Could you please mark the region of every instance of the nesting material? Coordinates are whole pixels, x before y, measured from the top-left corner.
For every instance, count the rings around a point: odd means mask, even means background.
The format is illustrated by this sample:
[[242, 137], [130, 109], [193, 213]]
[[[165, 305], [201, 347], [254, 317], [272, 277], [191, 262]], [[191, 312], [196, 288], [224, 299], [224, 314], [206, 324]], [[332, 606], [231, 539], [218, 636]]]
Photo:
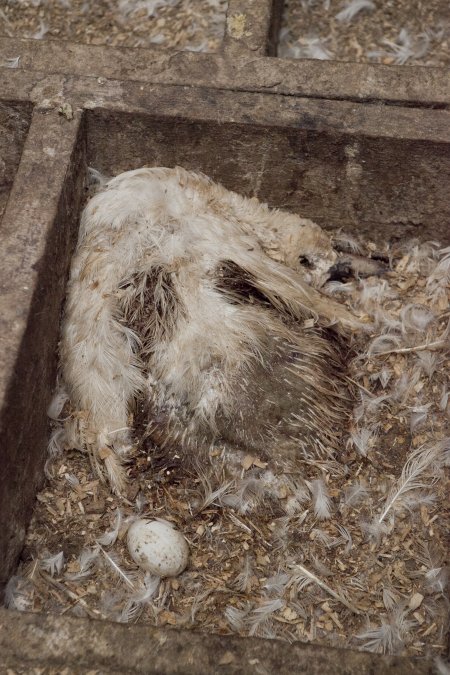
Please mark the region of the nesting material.
[[67, 40], [86, 44], [128, 47], [156, 47], [209, 52], [215, 51], [219, 48], [225, 30], [226, 0], [20, 0], [7, 0], [0, 9], [0, 34], [12, 37], [23, 37], [37, 39]]
[[[108, 484], [101, 481], [87, 454], [72, 450], [60, 451], [64, 424], [77, 413], [60, 390], [49, 411], [55, 422], [51, 445], [55, 453], [48, 463], [49, 482], [40, 494], [20, 568], [8, 584], [8, 606], [23, 610], [62, 612], [126, 622], [140, 621], [226, 634], [250, 635], [417, 656], [445, 655], [448, 620], [447, 600], [449, 511], [448, 506], [449, 419], [448, 380], [450, 250], [432, 243], [377, 244], [335, 234], [333, 242], [343, 267], [359, 256], [385, 263], [385, 274], [325, 282], [323, 270], [320, 276], [322, 290], [371, 329], [355, 331], [349, 348], [347, 377], [356, 392], [350, 416], [334, 454], [298, 453], [287, 461], [261, 455], [257, 448], [247, 451], [217, 438], [200, 464], [186, 463], [175, 445], [163, 449], [136, 426], [137, 451], [127, 465], [127, 480], [122, 496], [113, 494]], [[137, 568], [126, 547], [127, 530], [137, 518], [169, 520], [187, 539], [191, 553], [187, 569], [177, 577], [162, 579]]]
[[340, 61], [379, 63], [387, 65], [418, 65], [444, 67], [450, 65], [450, 25], [447, 0], [398, 0], [391, 2], [379, 0], [286, 0], [282, 26], [279, 40], [278, 55], [289, 58], [330, 59]]

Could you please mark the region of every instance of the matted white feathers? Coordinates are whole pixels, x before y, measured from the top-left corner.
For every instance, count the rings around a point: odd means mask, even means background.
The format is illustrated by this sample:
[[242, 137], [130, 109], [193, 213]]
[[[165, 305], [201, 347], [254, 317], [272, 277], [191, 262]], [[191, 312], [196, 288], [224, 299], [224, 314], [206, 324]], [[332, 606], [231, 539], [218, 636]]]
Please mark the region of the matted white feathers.
[[[311, 221], [283, 212], [229, 191], [204, 176], [176, 168], [144, 168], [122, 174], [104, 183], [83, 211], [78, 244], [72, 263], [61, 341], [61, 369], [72, 406], [78, 411], [66, 424], [70, 445], [89, 452], [101, 476], [106, 474], [114, 490], [122, 491], [125, 479], [123, 464], [134, 444], [129, 418], [138, 398], [145, 403], [149, 435], [157, 444], [195, 449], [227, 434], [233, 443], [246, 447], [273, 447], [293, 435], [304, 455], [330, 455], [345, 408], [344, 379], [339, 380], [340, 358], [328, 327], [337, 322], [350, 328], [359, 324], [344, 306], [321, 294], [319, 289], [336, 259], [329, 236]], [[277, 409], [286, 426], [279, 432], [273, 419], [266, 422], [265, 402], [276, 381], [285, 398]], [[255, 415], [254, 430], [248, 430]]]

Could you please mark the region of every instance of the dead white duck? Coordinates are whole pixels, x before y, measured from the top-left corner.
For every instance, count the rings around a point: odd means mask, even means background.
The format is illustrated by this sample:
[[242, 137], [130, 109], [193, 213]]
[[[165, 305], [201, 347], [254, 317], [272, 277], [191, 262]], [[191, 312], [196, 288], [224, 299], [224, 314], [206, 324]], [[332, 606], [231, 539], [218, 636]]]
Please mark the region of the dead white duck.
[[79, 238], [71, 269], [60, 349], [62, 375], [73, 406], [79, 412], [67, 424], [68, 444], [89, 452], [102, 476], [106, 474], [114, 491], [120, 492], [125, 484], [124, 464], [134, 444], [129, 420], [138, 399], [145, 402], [150, 437], [161, 446], [172, 445], [193, 453], [219, 439], [265, 454], [297, 452], [307, 458], [333, 454], [347, 409], [348, 390], [343, 371], [339, 337], [344, 328], [355, 328], [360, 323], [345, 307], [320, 293], [319, 288], [338, 259], [330, 238], [317, 224], [290, 213], [270, 209], [265, 205], [231, 192], [206, 177], [180, 168], [145, 168], [126, 172], [108, 181], [86, 206], [82, 216]]

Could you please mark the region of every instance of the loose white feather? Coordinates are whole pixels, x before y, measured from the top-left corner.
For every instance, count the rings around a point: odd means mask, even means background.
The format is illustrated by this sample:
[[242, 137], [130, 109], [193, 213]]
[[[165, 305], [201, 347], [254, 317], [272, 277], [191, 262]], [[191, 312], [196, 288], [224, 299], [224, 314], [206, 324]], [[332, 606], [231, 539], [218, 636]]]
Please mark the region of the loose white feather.
[[324, 38], [316, 36], [305, 36], [293, 42], [284, 41], [280, 43], [278, 52], [280, 56], [285, 58], [304, 59], [329, 60], [333, 58], [333, 53], [326, 45], [328, 38]]
[[383, 389], [385, 389], [391, 379], [392, 375], [392, 371], [384, 365], [380, 371], [373, 373], [369, 377], [370, 381], [373, 382], [379, 381]]
[[287, 585], [290, 580], [290, 576], [284, 572], [280, 572], [280, 573], [268, 578], [263, 585], [263, 587], [269, 595], [283, 596]]
[[410, 491], [426, 489], [432, 487], [435, 483], [437, 479], [435, 475], [430, 475], [426, 479], [425, 474], [432, 469], [442, 465], [446, 444], [445, 440], [431, 445], [419, 447], [412, 452], [408, 458], [403, 468], [399, 479], [390, 492], [387, 498], [383, 509], [377, 518], [377, 522], [381, 524], [389, 515], [394, 513], [396, 509], [400, 507], [403, 499]]
[[370, 278], [368, 279], [361, 279], [359, 283], [359, 288], [360, 292], [358, 298], [358, 304], [368, 312], [375, 312], [383, 302], [390, 298], [395, 298], [396, 294], [386, 280], [381, 280]]
[[284, 509], [288, 515], [293, 515], [302, 510], [304, 502], [309, 499], [309, 490], [304, 482], [297, 480], [282, 480], [281, 483], [285, 485], [290, 494], [288, 496], [285, 502]]
[[49, 556], [40, 560], [40, 568], [50, 573], [52, 577], [57, 573], [60, 574], [63, 568], [64, 564], [64, 555], [63, 550], [53, 556]]
[[374, 338], [370, 344], [368, 350], [368, 355], [370, 356], [374, 354], [377, 354], [394, 349], [399, 348], [401, 344], [400, 338], [395, 335], [381, 335]]
[[60, 420], [61, 413], [66, 403], [70, 399], [64, 387], [60, 385], [58, 385], [52, 399], [50, 404], [47, 410], [47, 416], [51, 419], [56, 421]]
[[428, 351], [417, 352], [416, 356], [418, 363], [425, 374], [430, 378], [431, 378], [436, 371], [442, 361], [442, 357], [437, 353], [435, 353]]
[[99, 561], [100, 547], [96, 546], [89, 549], [84, 549], [80, 554], [77, 560], [79, 569], [78, 572], [72, 573], [66, 573], [65, 576], [68, 580], [77, 580], [85, 578], [91, 575]]
[[120, 623], [128, 623], [136, 621], [140, 616], [148, 603], [154, 598], [161, 582], [160, 578], [147, 573], [141, 582], [135, 580], [135, 589], [128, 597], [117, 618]]
[[360, 610], [352, 603], [348, 599], [344, 594], [343, 591], [337, 592], [334, 590], [320, 578], [301, 564], [296, 564], [291, 567], [292, 573], [290, 585], [294, 585], [298, 590], [303, 590], [313, 583], [356, 614], [361, 614]]
[[359, 255], [363, 255], [364, 251], [363, 247], [359, 241], [353, 236], [347, 233], [343, 232], [339, 232], [333, 235], [333, 243], [336, 248], [341, 251], [345, 251]]
[[421, 377], [421, 371], [417, 369], [410, 372], [408, 371], [403, 373], [391, 389], [391, 398], [402, 406], [406, 405], [411, 396], [415, 396], [415, 388]]
[[324, 530], [317, 528], [313, 528], [311, 531], [310, 536], [313, 541], [318, 543], [326, 548], [332, 548], [335, 544], [336, 539], [330, 534]]
[[415, 332], [423, 333], [428, 328], [430, 324], [435, 318], [435, 314], [428, 308], [419, 304], [409, 304], [401, 309], [400, 315], [402, 326], [402, 330], [404, 333]]
[[204, 491], [204, 496], [201, 505], [198, 510], [199, 513], [209, 506], [214, 503], [224, 503], [227, 496], [233, 487], [235, 483], [233, 480], [227, 481], [213, 490], [209, 480], [207, 476], [202, 473], [199, 475]]
[[357, 429], [351, 432], [350, 437], [351, 442], [361, 456], [366, 457], [371, 449], [374, 447], [374, 444], [377, 437], [377, 426], [370, 426]]
[[450, 661], [444, 661], [444, 659], [437, 655], [434, 659], [434, 663], [435, 675], [450, 675]]
[[381, 617], [381, 625], [358, 634], [356, 638], [364, 641], [362, 648], [368, 651], [383, 654], [392, 654], [398, 652], [404, 645], [412, 628], [416, 625], [416, 621], [408, 618], [407, 611], [399, 607], [387, 615]]
[[410, 414], [410, 433], [413, 435], [423, 424], [426, 421], [431, 404], [431, 403], [413, 407]]
[[351, 0], [335, 17], [338, 21], [343, 22], [349, 22], [359, 13], [364, 10], [370, 11], [375, 9], [375, 4], [369, 0]]
[[425, 575], [425, 583], [426, 587], [430, 592], [437, 593], [444, 593], [448, 585], [449, 571], [449, 567], [436, 567], [438, 568], [433, 568], [427, 571]]
[[71, 473], [64, 473], [64, 477], [69, 484], [72, 488], [77, 488], [75, 487], [79, 486], [80, 482], [76, 475], [75, 475]]
[[121, 509], [117, 508], [113, 528], [109, 531], [105, 532], [104, 534], [97, 538], [97, 542], [103, 546], [109, 546], [113, 545], [116, 541], [120, 531], [122, 525], [123, 519], [123, 515]]
[[340, 537], [336, 538], [335, 545], [345, 544], [344, 553], [347, 554], [350, 552], [353, 546], [353, 540], [349, 529], [339, 524], [338, 523], [338, 528], [340, 533]]
[[39, 39], [37, 40], [43, 39], [48, 32], [49, 31], [49, 27], [44, 21], [40, 20], [40, 26], [38, 30], [34, 33], [31, 36], [32, 39]]
[[58, 427], [53, 429], [48, 443], [47, 450], [51, 459], [61, 454], [66, 447], [66, 432], [64, 428]]
[[108, 182], [109, 178], [96, 169], [92, 167], [88, 167], [87, 171], [87, 175], [88, 183], [91, 187], [95, 186], [96, 189], [101, 188]]
[[323, 479], [316, 479], [308, 483], [312, 494], [314, 513], [318, 519], [327, 519], [331, 517], [331, 510], [332, 504], [326, 483]]
[[384, 585], [382, 592], [383, 603], [387, 611], [391, 611], [398, 605], [400, 598], [399, 594], [395, 592], [395, 590], [388, 585]]
[[19, 67], [20, 58], [22, 57], [19, 56], [15, 57], [7, 58], [3, 64], [1, 64], [8, 68], [14, 69]]
[[33, 604], [35, 590], [32, 582], [25, 578], [17, 575], [13, 575], [8, 582], [5, 589], [5, 596], [4, 600], [6, 608], [18, 611], [31, 611]]
[[450, 392], [447, 388], [447, 386], [445, 383], [442, 387], [442, 391], [439, 403], [439, 406], [440, 410], [445, 412], [448, 406], [448, 404]]
[[101, 546], [100, 549], [104, 557], [106, 562], [115, 575], [128, 586], [135, 591], [136, 589], [135, 581], [137, 577], [136, 573], [128, 571], [122, 568], [121, 564], [119, 562], [117, 554], [111, 553], [106, 552]]
[[367, 487], [366, 487], [359, 482], [354, 484], [347, 487], [344, 494], [344, 503], [348, 506], [354, 507], [363, 501], [367, 501], [369, 494]]
[[261, 500], [266, 493], [266, 485], [264, 481], [252, 475], [250, 475], [240, 480], [236, 481], [234, 490], [228, 494], [225, 494], [221, 499], [221, 504], [232, 507], [242, 514], [253, 511], [259, 504]]
[[404, 65], [410, 59], [420, 59], [427, 53], [430, 43], [430, 38], [427, 33], [423, 33], [413, 38], [404, 27], [400, 32], [395, 42], [384, 38], [383, 42], [390, 50], [374, 50], [368, 52], [368, 58], [377, 58], [390, 57], [395, 65]]
[[249, 636], [255, 636], [257, 635], [271, 638], [272, 634], [270, 623], [271, 618], [274, 613], [285, 607], [285, 601], [280, 598], [264, 600], [260, 606], [252, 611], [247, 618], [247, 623], [249, 630]]
[[240, 608], [229, 605], [225, 609], [224, 615], [229, 624], [234, 632], [241, 633], [245, 626], [246, 622], [250, 609], [249, 607], [245, 608]]

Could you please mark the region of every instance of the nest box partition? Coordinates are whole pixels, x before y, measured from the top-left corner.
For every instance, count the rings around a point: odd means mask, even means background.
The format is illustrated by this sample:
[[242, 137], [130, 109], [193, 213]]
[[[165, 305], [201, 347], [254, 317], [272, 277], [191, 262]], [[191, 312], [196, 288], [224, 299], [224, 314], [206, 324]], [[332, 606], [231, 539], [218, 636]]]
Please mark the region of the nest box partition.
[[191, 170], [203, 172], [229, 189], [260, 199], [271, 206], [295, 212], [314, 220], [325, 228], [343, 227], [348, 231], [367, 233], [376, 238], [392, 240], [417, 236], [446, 241], [449, 206], [446, 190], [449, 168], [446, 111], [391, 108], [386, 121], [386, 108], [376, 104], [356, 105], [352, 103], [208, 89], [153, 86], [151, 97], [151, 114], [145, 112], [147, 106], [139, 101], [134, 113], [104, 108], [88, 110], [86, 114], [88, 132], [87, 153], [89, 164], [110, 176], [145, 165], [173, 167], [179, 165]]
[[[142, 166], [177, 166], [204, 172], [230, 189], [313, 219], [325, 228], [345, 227], [347, 231], [369, 233], [375, 240], [417, 237], [449, 243], [450, 83], [447, 73], [439, 69], [389, 67], [273, 58], [281, 13], [280, 1], [230, 0], [223, 49], [213, 54], [133, 50], [8, 38], [0, 38], [0, 156], [1, 336], [0, 379], [1, 419], [0, 532], [0, 583], [3, 588], [18, 562], [37, 491], [42, 484], [48, 434], [46, 411], [55, 381], [60, 318], [70, 260], [76, 238], [80, 211], [86, 199], [86, 170], [89, 165], [109, 175]], [[0, 643], [8, 665], [17, 663], [17, 635], [28, 636], [38, 623], [44, 639], [36, 649], [31, 642], [26, 657], [32, 665], [64, 664], [67, 656], [64, 646], [52, 647], [51, 635], [68, 624], [77, 636], [92, 634], [92, 656], [83, 657], [83, 638], [73, 638], [71, 655], [92, 668], [117, 667], [139, 673], [149, 667], [138, 629], [133, 638], [140, 646], [130, 667], [112, 646], [110, 657], [99, 655], [96, 645], [104, 639], [104, 627], [86, 627], [86, 620], [11, 615], [10, 632], [0, 634]], [[162, 644], [173, 645], [188, 659], [193, 648], [205, 672], [226, 653], [248, 660], [235, 638], [214, 638], [214, 657], [202, 638], [160, 632], [151, 635], [162, 651], [158, 672], [175, 672], [172, 654]], [[266, 647], [249, 638], [245, 654], [256, 653], [267, 669], [281, 672], [316, 658], [322, 672], [340, 672], [333, 650], [285, 645]], [[371, 665], [379, 672], [393, 664], [389, 658], [363, 654], [352, 654], [355, 669]], [[398, 667], [428, 673], [428, 666], [397, 659]], [[117, 645], [125, 638], [117, 626]], [[182, 672], [200, 672], [190, 665]]]
[[0, 215], [0, 219], [2, 218], [19, 163], [23, 147], [30, 123], [32, 107], [30, 103], [18, 103], [6, 101], [0, 101]]

